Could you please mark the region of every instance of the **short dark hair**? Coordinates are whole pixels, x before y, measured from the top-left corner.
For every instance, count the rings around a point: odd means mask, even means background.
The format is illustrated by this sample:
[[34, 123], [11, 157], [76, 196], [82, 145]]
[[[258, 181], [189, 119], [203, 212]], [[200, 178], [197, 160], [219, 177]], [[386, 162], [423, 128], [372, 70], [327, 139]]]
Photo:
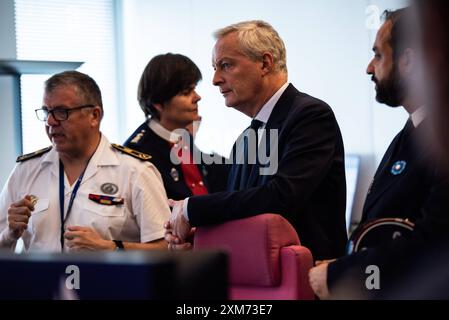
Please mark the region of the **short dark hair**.
[[90, 104], [100, 106], [103, 112], [103, 107], [101, 93], [100, 89], [95, 80], [86, 74], [76, 71], [65, 71], [54, 75], [45, 81], [44, 87], [45, 93], [49, 93], [53, 91], [53, 90], [62, 86], [74, 86], [78, 91], [84, 100], [84, 104]]
[[415, 34], [411, 15], [412, 13], [410, 7], [406, 7], [394, 11], [386, 10], [384, 11], [383, 16], [386, 22], [391, 20], [392, 26], [389, 41], [393, 54], [393, 61], [396, 61], [404, 51], [405, 49], [410, 48], [416, 48], [416, 34]]
[[196, 84], [203, 78], [199, 69], [192, 60], [185, 56], [180, 54], [167, 53], [153, 57], [147, 65], [142, 74], [138, 88], [138, 101], [147, 118], [150, 114], [153, 117], [159, 118], [159, 114], [153, 104], [162, 104], [168, 101], [182, 91], [187, 89]]

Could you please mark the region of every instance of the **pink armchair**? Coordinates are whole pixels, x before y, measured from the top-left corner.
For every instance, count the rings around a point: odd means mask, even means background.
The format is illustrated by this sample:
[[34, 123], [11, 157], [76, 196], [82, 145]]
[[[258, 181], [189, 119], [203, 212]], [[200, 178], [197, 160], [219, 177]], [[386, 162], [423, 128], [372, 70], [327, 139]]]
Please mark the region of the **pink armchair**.
[[196, 230], [194, 242], [194, 249], [218, 248], [223, 249], [229, 253], [229, 282], [230, 286], [229, 297], [233, 300], [251, 300], [255, 299], [266, 300], [283, 299], [287, 300], [304, 299], [314, 299], [314, 295], [308, 281], [308, 272], [313, 263], [311, 252], [306, 248], [301, 246], [297, 233], [288, 221], [278, 214], [263, 214], [257, 216], [228, 222], [223, 224], [209, 227], [201, 227]]

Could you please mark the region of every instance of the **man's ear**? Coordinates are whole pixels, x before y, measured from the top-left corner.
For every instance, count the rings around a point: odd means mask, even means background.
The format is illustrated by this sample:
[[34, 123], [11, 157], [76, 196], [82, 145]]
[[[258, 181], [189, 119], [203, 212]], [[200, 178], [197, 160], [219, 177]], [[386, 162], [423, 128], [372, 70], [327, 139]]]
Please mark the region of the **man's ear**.
[[92, 110], [93, 119], [91, 119], [99, 124], [103, 116], [103, 111], [101, 107], [99, 106], [95, 106]]
[[262, 61], [262, 69], [263, 75], [265, 75], [269, 73], [274, 69], [274, 65], [273, 56], [271, 53], [267, 52], [263, 54]]
[[407, 75], [411, 74], [414, 70], [417, 62], [416, 59], [417, 59], [416, 54], [414, 50], [410, 48], [406, 48], [400, 57], [399, 60], [399, 69], [402, 75]]

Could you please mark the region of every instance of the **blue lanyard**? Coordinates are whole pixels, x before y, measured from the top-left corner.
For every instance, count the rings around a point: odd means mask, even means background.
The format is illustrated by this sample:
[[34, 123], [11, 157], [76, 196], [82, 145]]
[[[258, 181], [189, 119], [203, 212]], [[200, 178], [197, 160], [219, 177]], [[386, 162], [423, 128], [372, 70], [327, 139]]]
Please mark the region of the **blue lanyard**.
[[65, 194], [64, 175], [64, 167], [62, 162], [60, 159], [59, 164], [59, 192], [60, 210], [61, 226], [60, 233], [61, 251], [63, 251], [64, 245], [64, 236], [65, 222], [69, 216], [73, 205], [73, 203], [87, 167], [83, 170], [76, 183], [72, 192], [69, 202], [67, 212], [64, 219], [64, 203], [65, 197], [64, 192]]

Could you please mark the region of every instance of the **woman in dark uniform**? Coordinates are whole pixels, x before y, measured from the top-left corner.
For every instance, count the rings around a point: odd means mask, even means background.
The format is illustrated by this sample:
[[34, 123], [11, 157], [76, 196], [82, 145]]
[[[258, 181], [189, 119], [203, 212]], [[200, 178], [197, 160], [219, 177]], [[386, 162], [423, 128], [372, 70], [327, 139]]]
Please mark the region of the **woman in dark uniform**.
[[[150, 155], [152, 163], [157, 167], [161, 174], [168, 197], [175, 200], [183, 199], [187, 197], [225, 190], [227, 181], [228, 165], [224, 165], [224, 159], [216, 155], [212, 156], [222, 164], [205, 164], [203, 160], [205, 155], [198, 150], [193, 143], [192, 126], [199, 123], [198, 104], [201, 98], [196, 91], [196, 85], [202, 78], [200, 70], [189, 58], [180, 54], [167, 53], [162, 55], [155, 56], [148, 64], [142, 74], [138, 89], [138, 100], [147, 120], [125, 141], [125, 146]], [[178, 131], [183, 128], [188, 131]]]

